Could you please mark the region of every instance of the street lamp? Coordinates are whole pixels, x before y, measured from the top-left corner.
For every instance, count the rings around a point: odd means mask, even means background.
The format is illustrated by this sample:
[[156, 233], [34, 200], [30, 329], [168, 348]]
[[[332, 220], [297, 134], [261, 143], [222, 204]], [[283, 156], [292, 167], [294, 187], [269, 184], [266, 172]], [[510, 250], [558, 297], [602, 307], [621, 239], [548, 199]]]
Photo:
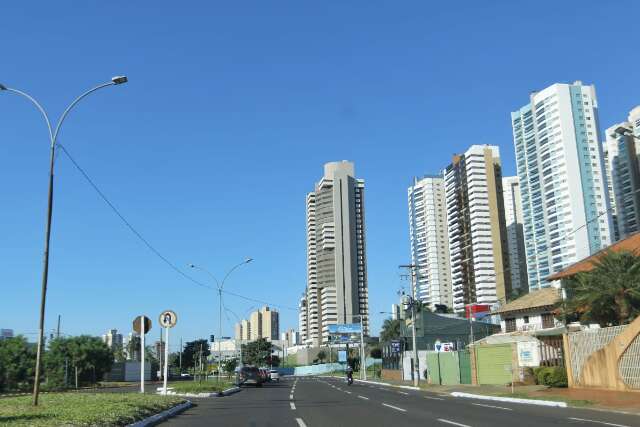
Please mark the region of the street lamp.
[[400, 265], [399, 268], [406, 268], [411, 270], [411, 296], [403, 295], [402, 302], [403, 306], [411, 309], [412, 327], [412, 342], [414, 357], [414, 386], [419, 387], [420, 374], [418, 353], [416, 339], [416, 311], [415, 309], [417, 304], [415, 284], [415, 271], [418, 265], [412, 264], [407, 265]]
[[115, 76], [108, 82], [101, 84], [90, 89], [78, 96], [64, 111], [60, 117], [54, 129], [46, 111], [36, 99], [27, 93], [20, 90], [8, 87], [4, 84], [0, 84], [0, 91], [12, 92], [24, 97], [34, 104], [41, 113], [46, 123], [49, 135], [50, 145], [50, 162], [49, 173], [48, 196], [43, 263], [40, 309], [39, 331], [36, 360], [34, 389], [33, 390], [33, 402], [34, 406], [38, 406], [40, 374], [44, 336], [44, 323], [48, 278], [49, 256], [53, 203], [55, 154], [58, 136], [62, 125], [67, 116], [74, 107], [84, 98], [90, 94], [106, 87], [123, 84], [128, 81], [127, 76]]
[[[220, 283], [215, 276], [208, 270], [200, 266], [193, 264], [189, 264], [189, 267], [192, 268], [201, 270], [208, 274], [213, 279], [216, 284], [218, 292], [219, 298], [219, 340], [222, 336], [222, 294], [225, 281], [234, 270], [243, 265], [250, 263], [254, 259], [250, 258], [246, 258], [244, 261], [232, 267], [226, 274]], [[221, 377], [221, 368], [220, 364], [221, 358], [221, 346], [219, 343], [218, 348], [218, 382]]]

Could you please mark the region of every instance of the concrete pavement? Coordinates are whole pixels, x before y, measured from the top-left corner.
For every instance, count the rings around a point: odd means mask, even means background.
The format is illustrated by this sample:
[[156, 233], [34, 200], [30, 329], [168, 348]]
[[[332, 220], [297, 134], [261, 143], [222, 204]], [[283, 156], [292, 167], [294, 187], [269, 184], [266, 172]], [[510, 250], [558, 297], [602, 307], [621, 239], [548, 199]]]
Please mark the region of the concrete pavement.
[[261, 388], [245, 388], [240, 393], [224, 398], [194, 400], [197, 406], [170, 420], [165, 424], [179, 426], [219, 425], [224, 426], [288, 426], [307, 427], [326, 426], [331, 427], [350, 426], [409, 426], [420, 425], [474, 427], [519, 426], [592, 426], [635, 427], [640, 426], [639, 416], [570, 408], [553, 408], [530, 405], [455, 398], [449, 395], [359, 383], [349, 386], [342, 379], [326, 377], [286, 377], [279, 383], [270, 383]]

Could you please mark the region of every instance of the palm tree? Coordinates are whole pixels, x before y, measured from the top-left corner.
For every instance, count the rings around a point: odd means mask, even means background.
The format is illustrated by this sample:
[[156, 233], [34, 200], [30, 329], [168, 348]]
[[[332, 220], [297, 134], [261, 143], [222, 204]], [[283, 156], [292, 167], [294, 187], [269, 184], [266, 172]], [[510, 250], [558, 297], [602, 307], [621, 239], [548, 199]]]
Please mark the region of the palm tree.
[[566, 310], [566, 314], [576, 313], [582, 321], [596, 322], [603, 326], [621, 325], [628, 323], [640, 314], [640, 257], [631, 252], [625, 251], [613, 252], [609, 251], [593, 263], [594, 267], [590, 272], [580, 272], [564, 281], [568, 296]]
[[401, 327], [402, 321], [399, 319], [395, 319], [387, 318], [383, 323], [382, 329], [380, 335], [380, 342], [388, 342], [397, 339], [401, 338]]

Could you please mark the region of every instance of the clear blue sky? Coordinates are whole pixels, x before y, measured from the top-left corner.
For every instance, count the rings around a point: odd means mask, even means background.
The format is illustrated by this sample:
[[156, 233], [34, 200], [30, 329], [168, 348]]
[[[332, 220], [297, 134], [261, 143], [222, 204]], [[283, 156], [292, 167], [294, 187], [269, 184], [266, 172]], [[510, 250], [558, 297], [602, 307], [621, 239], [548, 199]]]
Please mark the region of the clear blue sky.
[[[79, 106], [67, 122], [60, 140], [140, 232], [176, 264], [200, 263], [218, 275], [248, 255], [256, 262], [236, 272], [227, 282], [228, 290], [294, 308], [305, 285], [305, 195], [321, 177], [324, 162], [345, 159], [355, 161], [357, 176], [366, 180], [366, 219], [371, 313], [376, 331], [384, 316], [374, 313], [388, 309], [402, 283], [397, 266], [409, 260], [406, 190], [413, 176], [439, 172], [453, 155], [475, 143], [500, 145], [506, 174], [515, 173], [509, 113], [527, 102], [529, 92], [553, 83], [579, 80], [597, 85], [602, 128], [625, 118], [629, 109], [640, 103], [640, 57], [633, 50], [640, 36], [637, 21], [639, 2], [552, 1], [530, 3], [507, 1], [482, 2], [368, 1], [330, 2], [130, 2], [6, 2], [2, 8], [0, 82], [33, 93], [56, 118], [67, 103], [83, 90], [118, 74], [128, 74], [131, 83], [99, 92]], [[159, 311], [172, 307], [181, 317], [174, 334], [189, 339], [217, 332], [217, 300], [213, 292], [192, 285], [162, 263], [123, 226], [62, 154], [58, 159], [47, 322], [47, 330], [54, 327], [57, 314], [63, 315], [63, 332], [99, 334], [113, 327], [129, 332], [131, 319], [138, 313], [149, 314], [156, 323]], [[7, 93], [0, 95], [0, 325], [24, 333], [36, 332], [49, 146], [40, 116], [25, 100]], [[226, 305], [241, 317], [254, 304], [227, 296]], [[281, 328], [297, 326], [297, 311], [281, 309]], [[231, 323], [225, 317], [225, 333], [231, 334]]]

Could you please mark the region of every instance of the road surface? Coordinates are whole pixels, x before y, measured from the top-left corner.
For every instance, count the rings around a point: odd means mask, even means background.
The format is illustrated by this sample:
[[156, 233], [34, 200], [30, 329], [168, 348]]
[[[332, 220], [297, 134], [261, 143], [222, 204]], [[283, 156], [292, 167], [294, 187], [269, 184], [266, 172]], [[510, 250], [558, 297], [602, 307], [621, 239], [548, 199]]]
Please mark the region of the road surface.
[[433, 393], [356, 382], [350, 387], [342, 379], [325, 377], [285, 377], [278, 383], [270, 383], [261, 388], [245, 388], [240, 392], [224, 398], [195, 399], [196, 406], [162, 424], [169, 426], [225, 426], [342, 427], [402, 426], [485, 427], [510, 426], [522, 427], [557, 426], [583, 426], [640, 427], [640, 416], [583, 409], [549, 407], [460, 398]]

